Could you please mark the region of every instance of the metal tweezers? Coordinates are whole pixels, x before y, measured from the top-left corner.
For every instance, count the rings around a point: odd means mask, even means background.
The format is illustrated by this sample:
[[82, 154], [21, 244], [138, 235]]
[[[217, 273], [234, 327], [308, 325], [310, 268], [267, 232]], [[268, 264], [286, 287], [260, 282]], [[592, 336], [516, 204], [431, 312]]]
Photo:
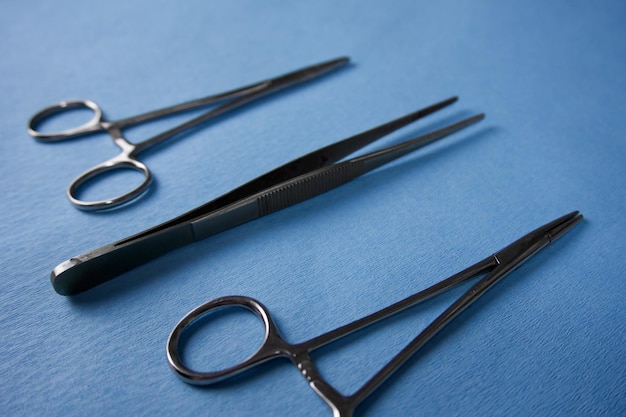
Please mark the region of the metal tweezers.
[[85, 291], [177, 248], [200, 240], [306, 200], [342, 185], [368, 172], [483, 119], [485, 114], [476, 115], [410, 140], [374, 152], [337, 163], [341, 159], [361, 148], [421, 118], [437, 111], [457, 101], [457, 97], [452, 97], [364, 132], [319, 149], [285, 164], [227, 193], [180, 216], [138, 234], [69, 259], [55, 267], [51, 274], [52, 285], [59, 294], [72, 295]]

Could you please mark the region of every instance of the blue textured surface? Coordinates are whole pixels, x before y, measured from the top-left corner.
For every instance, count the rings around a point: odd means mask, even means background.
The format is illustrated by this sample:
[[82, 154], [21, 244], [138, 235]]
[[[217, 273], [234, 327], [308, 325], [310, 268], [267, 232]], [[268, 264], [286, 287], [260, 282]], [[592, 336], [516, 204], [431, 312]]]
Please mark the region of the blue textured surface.
[[[68, 416], [331, 415], [326, 406], [287, 361], [268, 364], [231, 382], [200, 389], [180, 382], [168, 368], [164, 352], [168, 332], [185, 313], [206, 300], [229, 294], [249, 295], [266, 303], [288, 341], [299, 342], [386, 306], [477, 261], [538, 226], [572, 210], [581, 210], [587, 220], [502, 282], [455, 321], [357, 411], [364, 416], [430, 415], [613, 416], [626, 415], [625, 239], [626, 169], [626, 4], [622, 1], [431, 2], [317, 1], [133, 1], [84, 2], [4, 1], [0, 6], [0, 181], [2, 192], [0, 314], [0, 414], [8, 416]], [[461, 96], [456, 106], [367, 148], [376, 149], [472, 113], [487, 112], [485, 122], [320, 197], [169, 254], [92, 291], [73, 298], [59, 297], [49, 285], [49, 271], [61, 261], [140, 231], [182, 213], [290, 159], [451, 95]], [[48, 146], [27, 136], [25, 123], [37, 109], [63, 99], [89, 97], [100, 104], [109, 118], [123, 117], [237, 87], [340, 55], [351, 55], [353, 65], [327, 78], [254, 105], [143, 157], [157, 178], [156, 188], [138, 204], [100, 215], [75, 211], [63, 195], [75, 175], [117, 151], [103, 134]], [[344, 393], [352, 392], [451, 301], [456, 291], [315, 355], [324, 376]], [[211, 352], [235, 361], [240, 347], [253, 350], [243, 331], [221, 336], [207, 329], [192, 336], [186, 351], [196, 366], [215, 365]], [[226, 315], [215, 330], [241, 325], [259, 339], [250, 316]], [[129, 133], [136, 140], [167, 125], [160, 123]]]

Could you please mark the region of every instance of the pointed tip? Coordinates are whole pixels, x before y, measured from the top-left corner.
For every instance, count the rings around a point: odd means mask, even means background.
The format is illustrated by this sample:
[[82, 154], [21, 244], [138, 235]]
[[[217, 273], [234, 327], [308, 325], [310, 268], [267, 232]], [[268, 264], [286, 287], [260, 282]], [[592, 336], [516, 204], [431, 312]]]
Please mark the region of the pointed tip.
[[312, 70], [314, 74], [319, 75], [317, 74], [322, 74], [336, 69], [344, 66], [350, 62], [350, 58], [346, 56], [336, 58], [322, 62], [311, 67], [307, 68], [307, 70]]
[[351, 61], [349, 56], [342, 56], [337, 58], [336, 58], [323, 63], [320, 65], [337, 66], [344, 65]]
[[452, 97], [446, 99], [434, 105], [435, 106], [440, 106], [440, 108], [450, 105], [458, 101], [460, 97], [456, 96], [452, 96]]
[[576, 225], [582, 221], [584, 217], [579, 211], [574, 211], [570, 213], [561, 217], [550, 224], [550, 228], [547, 232], [551, 242], [552, 242], [570, 230]]
[[471, 124], [478, 122], [482, 120], [486, 117], [484, 113], [482, 113], [470, 117], [463, 120], [452, 125], [454, 128], [458, 129], [463, 128]]
[[417, 111], [413, 113], [420, 118], [436, 112], [458, 101], [458, 96], [454, 96], [449, 98], [428, 106]]

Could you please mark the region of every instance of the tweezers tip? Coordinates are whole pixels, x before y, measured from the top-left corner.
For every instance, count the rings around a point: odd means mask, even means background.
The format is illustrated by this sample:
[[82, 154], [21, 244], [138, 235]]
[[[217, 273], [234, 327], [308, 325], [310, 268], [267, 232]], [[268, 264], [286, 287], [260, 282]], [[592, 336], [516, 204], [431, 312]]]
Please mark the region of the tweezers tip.
[[436, 104], [440, 106], [440, 107], [444, 107], [452, 104], [458, 101], [460, 97], [456, 96], [452, 96]]
[[483, 120], [486, 116], [485, 113], [481, 113], [474, 116], [470, 117], [464, 121], [463, 121], [459, 123], [470, 124]]
[[342, 56], [338, 57], [327, 62], [330, 64], [345, 64], [349, 62], [350, 61], [350, 57], [348, 56]]

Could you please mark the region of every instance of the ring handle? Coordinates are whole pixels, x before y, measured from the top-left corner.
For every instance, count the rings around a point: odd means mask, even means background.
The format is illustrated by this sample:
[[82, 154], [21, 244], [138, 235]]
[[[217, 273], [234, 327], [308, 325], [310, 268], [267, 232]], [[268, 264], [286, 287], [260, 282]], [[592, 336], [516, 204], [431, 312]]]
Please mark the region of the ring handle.
[[[197, 307], [182, 318], [172, 331], [168, 339], [166, 347], [167, 360], [174, 373], [184, 381], [194, 385], [208, 385], [238, 374], [253, 366], [279, 356], [286, 355], [287, 346], [278, 332], [266, 308], [259, 302], [249, 297], [241, 296], [226, 296], [208, 302]], [[263, 322], [265, 329], [265, 335], [259, 348], [249, 357], [238, 364], [221, 370], [209, 372], [201, 372], [192, 370], [185, 365], [180, 357], [179, 346], [180, 338], [184, 331], [194, 322], [207, 314], [228, 307], [243, 307], [255, 313]]]
[[[146, 165], [137, 160], [123, 153], [103, 163], [96, 166], [77, 177], [70, 185], [67, 191], [67, 196], [71, 203], [79, 209], [87, 211], [93, 211], [113, 208], [129, 202], [146, 192], [152, 181], [152, 176]], [[81, 200], [77, 195], [80, 188], [83, 188], [88, 181], [105, 173], [122, 169], [129, 169], [137, 171], [143, 174], [144, 178], [143, 182], [132, 190], [119, 196], [103, 200], [89, 201]]]
[[[28, 133], [33, 137], [40, 141], [49, 142], [57, 141], [66, 139], [97, 131], [102, 130], [103, 113], [99, 106], [94, 102], [90, 100], [67, 100], [47, 107], [41, 110], [31, 117], [28, 123]], [[43, 121], [55, 115], [77, 108], [91, 109], [94, 114], [90, 120], [80, 126], [57, 132], [45, 133], [37, 130]]]

